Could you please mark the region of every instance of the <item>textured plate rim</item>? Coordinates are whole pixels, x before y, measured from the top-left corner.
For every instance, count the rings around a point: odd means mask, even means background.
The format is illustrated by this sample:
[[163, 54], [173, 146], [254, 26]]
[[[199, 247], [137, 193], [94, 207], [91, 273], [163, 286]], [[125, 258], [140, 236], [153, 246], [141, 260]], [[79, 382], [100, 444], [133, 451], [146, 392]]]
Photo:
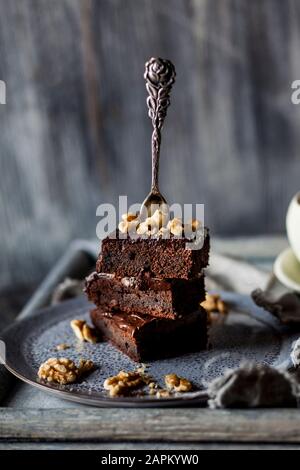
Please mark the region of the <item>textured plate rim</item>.
[[154, 398], [132, 397], [112, 398], [98, 395], [94, 393], [89, 395], [83, 392], [77, 392], [53, 388], [45, 383], [34, 381], [16, 371], [14, 368], [6, 363], [7, 364], [3, 364], [9, 372], [22, 381], [39, 389], [47, 393], [55, 395], [59, 398], [69, 401], [95, 406], [110, 407], [151, 407], [180, 406], [196, 404], [206, 404], [208, 397], [206, 390], [199, 391], [183, 396], [156, 399]]

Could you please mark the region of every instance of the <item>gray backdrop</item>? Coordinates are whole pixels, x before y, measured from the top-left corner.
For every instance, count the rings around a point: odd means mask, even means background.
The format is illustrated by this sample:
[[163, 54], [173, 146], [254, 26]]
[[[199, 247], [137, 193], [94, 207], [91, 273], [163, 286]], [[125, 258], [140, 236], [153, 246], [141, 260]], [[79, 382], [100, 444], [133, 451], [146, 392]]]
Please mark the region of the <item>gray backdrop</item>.
[[300, 106], [291, 105], [291, 82], [300, 77], [300, 0], [0, 0], [0, 78], [7, 82], [7, 105], [0, 105], [0, 287], [10, 286], [12, 282], [25, 283], [37, 282], [74, 237], [94, 237], [96, 224], [95, 209], [102, 202], [116, 202], [118, 194], [127, 194], [130, 202], [141, 201], [148, 191], [150, 182], [150, 145], [151, 125], [146, 112], [146, 94], [143, 77], [144, 62], [153, 55], [172, 59], [177, 69], [177, 80], [172, 93], [172, 104], [163, 134], [160, 187], [170, 202], [204, 202], [207, 220], [214, 234], [229, 235], [283, 232], [284, 216], [289, 199], [299, 189]]

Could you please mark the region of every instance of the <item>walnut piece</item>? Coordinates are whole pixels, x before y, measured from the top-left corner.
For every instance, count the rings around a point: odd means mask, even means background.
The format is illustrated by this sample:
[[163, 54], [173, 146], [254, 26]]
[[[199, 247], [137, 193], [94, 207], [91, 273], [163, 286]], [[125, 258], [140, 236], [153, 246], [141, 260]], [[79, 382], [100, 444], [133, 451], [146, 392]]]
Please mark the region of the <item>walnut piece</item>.
[[105, 390], [109, 391], [109, 395], [112, 397], [126, 395], [132, 390], [142, 386], [146, 384], [149, 378], [143, 373], [137, 371], [129, 372], [121, 371], [115, 376], [110, 377], [105, 380], [103, 385]]
[[145, 221], [140, 223], [138, 226], [136, 231], [138, 235], [143, 235], [148, 237], [153, 235], [157, 235], [159, 231], [159, 226], [156, 220], [151, 217], [147, 217]]
[[146, 369], [149, 367], [147, 364], [141, 363], [137, 369], [135, 370], [141, 374], [145, 374]]
[[93, 362], [89, 360], [85, 360], [81, 359], [78, 368], [75, 364], [71, 359], [65, 358], [49, 358], [46, 362], [42, 363], [38, 371], [38, 377], [49, 382], [53, 382], [58, 383], [63, 385], [75, 382], [79, 378], [89, 372], [94, 368]]
[[85, 342], [86, 341], [90, 343], [96, 343], [97, 341], [96, 329], [90, 327], [89, 325], [85, 323], [83, 326], [83, 330], [82, 331]]
[[130, 212], [126, 213], [122, 215], [122, 220], [127, 222], [131, 222], [138, 219], [138, 218], [137, 214], [134, 214]]
[[92, 370], [94, 369], [94, 363], [90, 360], [80, 359], [78, 370], [78, 374], [81, 376], [86, 374]]
[[137, 234], [140, 235], [148, 235], [148, 225], [145, 223], [143, 222], [139, 224], [137, 228]]
[[119, 224], [118, 227], [120, 232], [123, 233], [133, 233], [135, 232], [138, 225], [138, 220], [135, 220], [131, 221], [132, 222], [122, 220]]
[[228, 308], [224, 301], [220, 299], [217, 302], [217, 308], [218, 312], [224, 315], [226, 315], [228, 312]]
[[163, 206], [161, 206], [161, 209], [157, 209], [153, 214], [151, 217], [151, 219], [155, 224], [158, 228], [166, 227], [165, 226], [168, 221], [168, 216], [169, 216], [167, 208], [163, 208]]
[[171, 395], [170, 391], [166, 389], [158, 389], [160, 390], [156, 391], [155, 396], [156, 394], [156, 398], [169, 398]]
[[60, 351], [61, 350], [65, 350], [70, 348], [70, 346], [69, 345], [65, 343], [60, 343], [62, 344], [58, 344], [56, 347], [56, 350]]
[[87, 322], [83, 321], [85, 320], [73, 319], [70, 323], [72, 329], [75, 335], [80, 341], [84, 341], [83, 332], [83, 325]]
[[41, 365], [38, 371], [38, 377], [49, 382], [55, 382], [61, 384], [66, 384], [75, 382], [78, 376], [78, 369], [73, 361], [67, 358], [50, 358]]
[[167, 227], [173, 235], [178, 236], [182, 236], [183, 232], [183, 227], [182, 220], [178, 218], [171, 219], [168, 223]]
[[192, 221], [190, 223], [193, 233], [194, 232], [198, 231], [202, 226], [202, 224], [199, 220], [195, 219], [192, 219]]
[[71, 327], [77, 338], [81, 341], [86, 341], [90, 343], [96, 343], [97, 339], [96, 330], [88, 325], [85, 320], [75, 319], [73, 319], [70, 323]]
[[206, 294], [206, 299], [201, 304], [202, 307], [209, 313], [215, 312], [220, 313], [226, 315], [228, 312], [228, 308], [226, 304], [220, 297], [218, 294]]
[[122, 219], [119, 224], [118, 227], [120, 232], [122, 233], [135, 232], [137, 227], [139, 223], [139, 219], [137, 215], [129, 212], [130, 213], [127, 213], [122, 215]]
[[170, 231], [169, 229], [165, 227], [161, 227], [159, 230], [157, 235], [160, 237], [165, 239], [169, 239], [170, 237]]
[[189, 392], [192, 388], [192, 383], [186, 379], [178, 376], [175, 374], [167, 374], [165, 377], [165, 382], [166, 386], [169, 391], [182, 392]]

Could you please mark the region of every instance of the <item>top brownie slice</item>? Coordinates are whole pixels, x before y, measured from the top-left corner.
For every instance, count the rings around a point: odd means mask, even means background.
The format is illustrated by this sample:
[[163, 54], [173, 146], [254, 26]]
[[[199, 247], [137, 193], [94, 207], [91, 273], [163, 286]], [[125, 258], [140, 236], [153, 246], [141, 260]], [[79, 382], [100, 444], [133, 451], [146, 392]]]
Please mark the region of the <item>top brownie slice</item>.
[[123, 239], [119, 237], [119, 232], [115, 231], [115, 236], [111, 235], [102, 241], [102, 250], [98, 258], [96, 268], [97, 272], [112, 273], [117, 277], [138, 277], [145, 272], [149, 272], [153, 277], [164, 278], [176, 278], [189, 279], [197, 277], [208, 264], [209, 258], [209, 247], [210, 247], [208, 230], [206, 229], [199, 249], [190, 249], [185, 246], [190, 241], [183, 238], [181, 239], [174, 237], [168, 239], [158, 238], [141, 238], [131, 239], [130, 237]]

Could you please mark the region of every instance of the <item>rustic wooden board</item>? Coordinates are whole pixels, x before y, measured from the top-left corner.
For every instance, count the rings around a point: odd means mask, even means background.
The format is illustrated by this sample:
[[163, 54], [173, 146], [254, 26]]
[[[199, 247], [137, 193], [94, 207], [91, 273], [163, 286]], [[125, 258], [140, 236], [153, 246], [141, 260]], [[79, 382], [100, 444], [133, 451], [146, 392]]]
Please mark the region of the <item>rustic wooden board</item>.
[[160, 444], [155, 442], [149, 443], [113, 443], [109, 442], [101, 443], [85, 443], [79, 442], [65, 443], [57, 442], [53, 443], [39, 442], [34, 443], [20, 442], [8, 442], [2, 443], [0, 442], [0, 450], [84, 450], [103, 450], [107, 451], [112, 450], [124, 450], [128, 451], [135, 450], [165, 450], [167, 451], [176, 450], [180, 451], [185, 450], [266, 450], [299, 450], [300, 446], [296, 444], [261, 444], [217, 443], [196, 443], [192, 444], [184, 443], [166, 443]]
[[130, 202], [142, 201], [148, 189], [150, 177], [150, 122], [146, 114], [146, 94], [143, 78], [143, 63], [152, 55], [168, 56], [176, 65], [178, 74], [162, 142], [161, 187], [170, 202], [205, 202], [206, 218], [214, 233], [230, 234], [284, 231], [284, 215], [289, 198], [299, 189], [300, 106], [290, 104], [291, 82], [300, 77], [299, 45], [300, 2], [293, 0], [179, 0], [64, 0], [0, 0], [0, 77], [7, 82], [7, 105], [0, 105], [0, 226], [1, 266], [0, 287], [38, 282], [73, 237], [93, 237], [96, 225], [95, 208], [101, 202], [116, 202], [119, 194], [128, 194]]
[[77, 441], [86, 442], [90, 441], [121, 442], [180, 442], [184, 443], [211, 442], [228, 442], [300, 443], [300, 414], [294, 410], [232, 410], [222, 411], [218, 410], [196, 409], [136, 410], [86, 409], [78, 408], [65, 410], [39, 410], [10, 410], [0, 409], [0, 433], [1, 439], [55, 441]]

